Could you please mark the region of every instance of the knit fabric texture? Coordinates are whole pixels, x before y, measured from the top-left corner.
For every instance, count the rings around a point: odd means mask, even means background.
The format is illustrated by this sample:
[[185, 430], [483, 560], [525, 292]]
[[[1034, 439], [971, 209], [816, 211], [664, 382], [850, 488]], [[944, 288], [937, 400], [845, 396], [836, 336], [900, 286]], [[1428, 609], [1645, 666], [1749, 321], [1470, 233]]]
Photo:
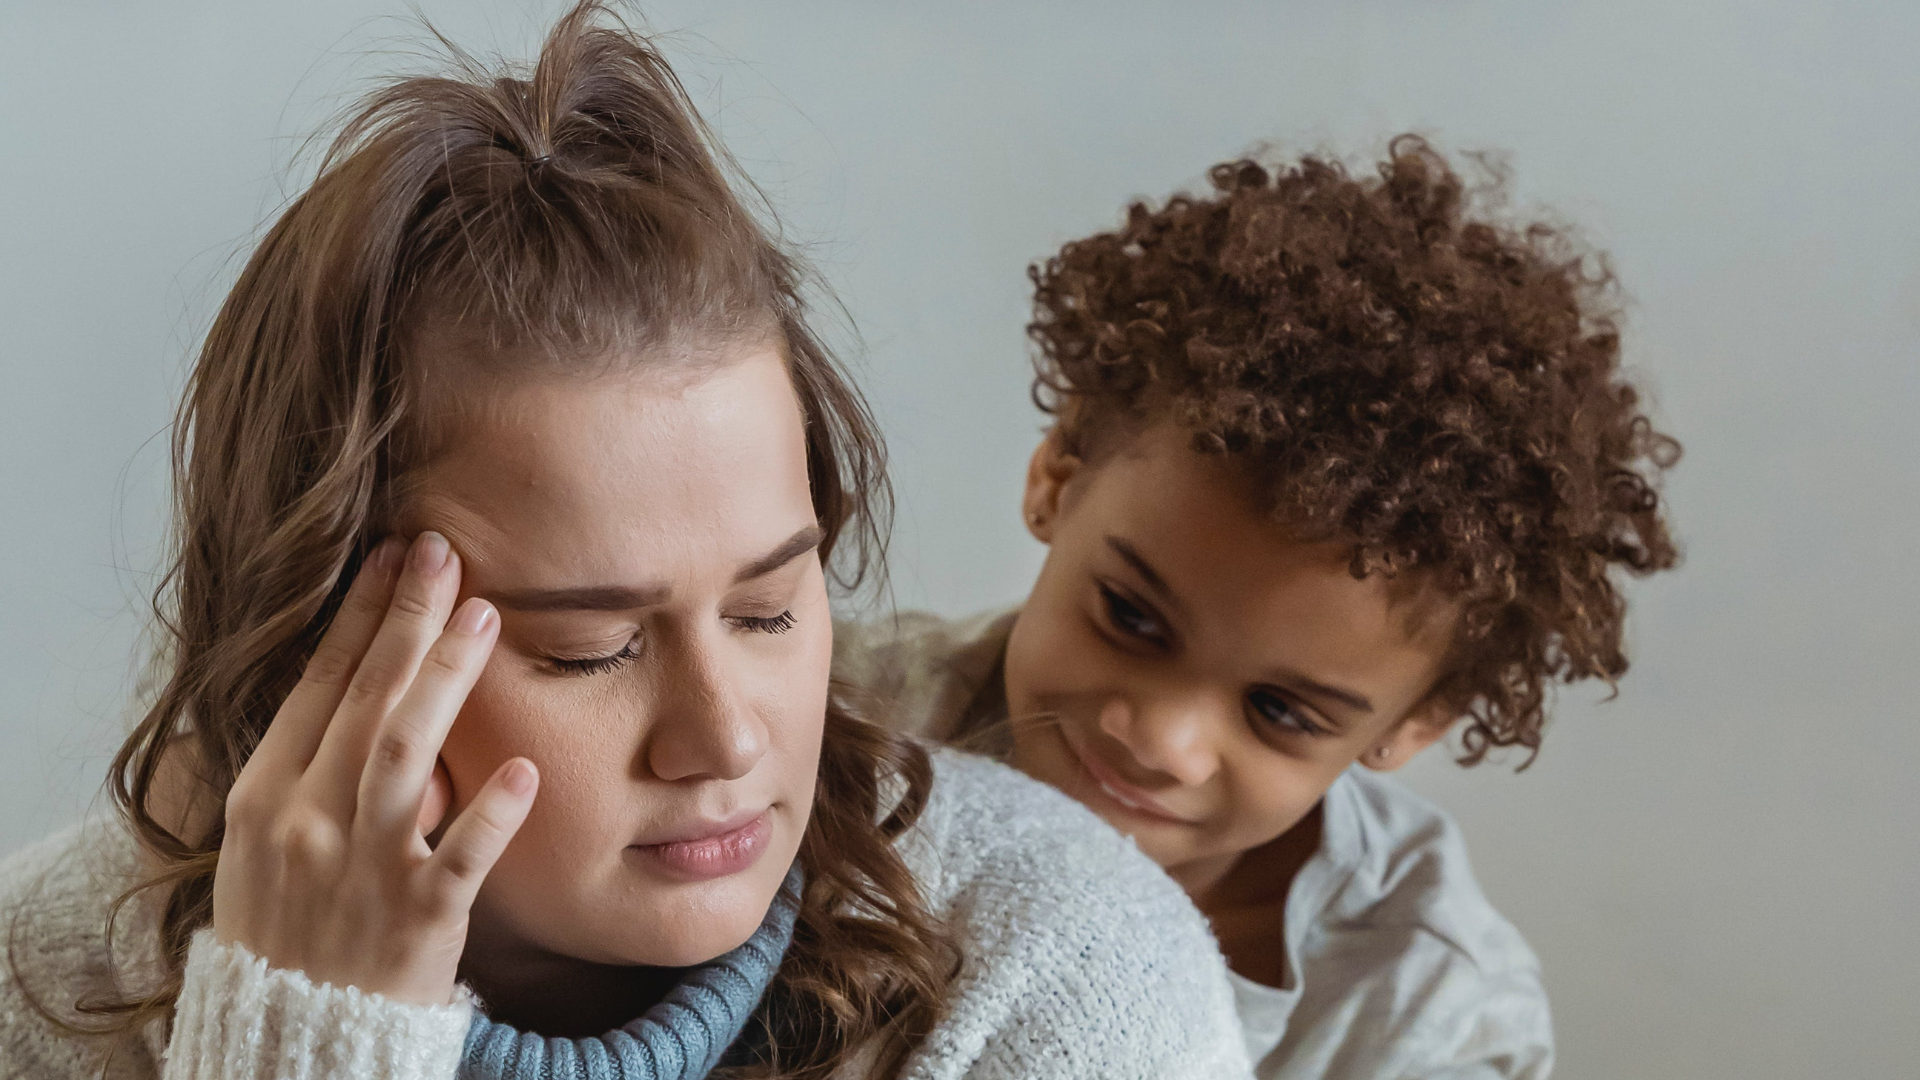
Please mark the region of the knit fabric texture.
[[[992, 761], [936, 749], [934, 790], [920, 824], [897, 842], [931, 911], [952, 929], [965, 961], [949, 988], [943, 1018], [902, 1067], [901, 1080], [1248, 1080], [1249, 1072], [1224, 967], [1205, 924], [1180, 889], [1130, 843], [1068, 797]], [[9, 1080], [366, 1080], [455, 1080], [470, 1029], [473, 1003], [465, 996], [447, 1006], [418, 1006], [308, 980], [302, 972], [271, 969], [208, 933], [197, 936], [188, 956], [180, 1013], [116, 1041], [80, 1037], [54, 1026], [29, 1004], [28, 995], [70, 1017], [76, 1001], [150, 984], [158, 951], [157, 922], [131, 903], [110, 948], [104, 931], [113, 899], [133, 882], [137, 843], [117, 821], [105, 818], [0, 859], [0, 926], [12, 930], [14, 965], [0, 961], [0, 1077]], [[842, 1075], [865, 1075], [855, 1062]]]
[[336, 1076], [418, 1078], [446, 1075], [472, 1009], [463, 993], [450, 1004], [435, 1006], [404, 1005], [354, 987], [313, 982], [303, 972], [274, 968], [242, 945], [220, 942], [205, 928], [196, 935], [175, 1017], [173, 1037], [165, 1056], [164, 1080], [241, 1077], [311, 1080]]
[[708, 1074], [738, 1037], [773, 979], [792, 939], [803, 881], [801, 869], [794, 865], [759, 928], [746, 942], [719, 958], [694, 969], [663, 1000], [638, 1019], [597, 1037], [573, 1039], [545, 1038], [492, 1020], [475, 1011], [458, 1073], [459, 1080], [698, 1080]]

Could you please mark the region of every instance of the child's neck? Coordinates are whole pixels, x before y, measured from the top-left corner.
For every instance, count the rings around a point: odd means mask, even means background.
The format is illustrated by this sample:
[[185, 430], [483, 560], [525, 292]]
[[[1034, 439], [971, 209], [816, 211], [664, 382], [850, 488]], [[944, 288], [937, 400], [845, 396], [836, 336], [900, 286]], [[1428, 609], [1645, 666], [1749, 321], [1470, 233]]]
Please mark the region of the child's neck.
[[1189, 895], [1210, 923], [1231, 969], [1242, 976], [1265, 985], [1288, 988], [1285, 905], [1295, 875], [1320, 847], [1323, 815], [1319, 804], [1305, 818], [1275, 840], [1239, 855], [1223, 871], [1213, 874], [1200, 890], [1188, 885]]
[[685, 978], [687, 969], [599, 964], [555, 954], [535, 946], [484, 934], [471, 930], [459, 973], [485, 1004], [490, 1019], [546, 1037], [579, 1038], [601, 1035], [643, 1015]]

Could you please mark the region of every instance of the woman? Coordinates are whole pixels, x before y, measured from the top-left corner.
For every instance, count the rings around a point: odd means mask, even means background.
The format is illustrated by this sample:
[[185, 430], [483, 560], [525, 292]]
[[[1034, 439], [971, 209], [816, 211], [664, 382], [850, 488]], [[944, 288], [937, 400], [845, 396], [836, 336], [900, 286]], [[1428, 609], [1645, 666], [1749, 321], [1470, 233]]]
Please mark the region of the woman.
[[178, 557], [168, 594], [166, 686], [117, 759], [112, 788], [123, 817], [63, 833], [0, 866], [0, 913], [11, 929], [0, 1017], [0, 1071], [10, 1076], [244, 1077], [702, 1076], [717, 1065], [736, 1076], [1244, 1076], [1225, 978], [1202, 922], [1151, 864], [1072, 802], [993, 764], [920, 749], [848, 713], [830, 694], [829, 572], [855, 580], [878, 533], [881, 451], [863, 406], [804, 323], [797, 266], [734, 197], [684, 93], [660, 57], [587, 2], [560, 21], [532, 71], [405, 79], [376, 94], [347, 126], [313, 184], [272, 227], [225, 302], [196, 366], [176, 435]]

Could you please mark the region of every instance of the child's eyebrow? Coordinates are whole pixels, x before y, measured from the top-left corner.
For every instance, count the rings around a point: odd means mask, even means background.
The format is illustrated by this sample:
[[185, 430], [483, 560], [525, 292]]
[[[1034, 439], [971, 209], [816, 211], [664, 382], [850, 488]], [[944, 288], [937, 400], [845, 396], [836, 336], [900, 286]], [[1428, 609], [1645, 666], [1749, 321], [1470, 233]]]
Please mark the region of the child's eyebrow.
[[1375, 710], [1371, 700], [1360, 694], [1295, 673], [1280, 681], [1281, 685], [1291, 684], [1298, 693], [1309, 696], [1319, 696], [1335, 700], [1359, 712], [1370, 713]]
[[1184, 605], [1163, 578], [1129, 541], [1109, 534], [1104, 538], [1107, 545], [1139, 575], [1145, 585], [1165, 604], [1179, 614], [1185, 614]]

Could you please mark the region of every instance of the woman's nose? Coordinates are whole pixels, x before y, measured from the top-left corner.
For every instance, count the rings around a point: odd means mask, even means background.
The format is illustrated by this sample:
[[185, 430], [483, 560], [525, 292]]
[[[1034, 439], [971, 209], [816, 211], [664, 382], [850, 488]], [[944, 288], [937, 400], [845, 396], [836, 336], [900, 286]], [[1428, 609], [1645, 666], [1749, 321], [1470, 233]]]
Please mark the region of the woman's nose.
[[1209, 710], [1196, 702], [1165, 700], [1141, 705], [1117, 697], [1105, 703], [1098, 717], [1100, 731], [1124, 745], [1141, 770], [1163, 776], [1182, 786], [1198, 786], [1217, 773], [1219, 761], [1211, 733], [1218, 723]]
[[648, 773], [665, 781], [705, 779], [732, 780], [748, 775], [768, 750], [768, 730], [714, 656], [698, 648], [687, 650], [662, 678], [667, 691], [660, 696], [644, 753]]

